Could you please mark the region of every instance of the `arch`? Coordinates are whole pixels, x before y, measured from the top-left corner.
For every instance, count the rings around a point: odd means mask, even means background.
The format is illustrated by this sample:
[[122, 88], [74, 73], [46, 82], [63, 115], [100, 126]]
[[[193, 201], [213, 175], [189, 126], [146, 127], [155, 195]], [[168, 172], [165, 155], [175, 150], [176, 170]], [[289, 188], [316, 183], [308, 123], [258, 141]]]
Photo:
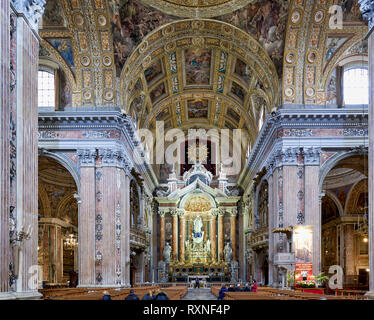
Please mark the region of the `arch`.
[[[268, 114], [278, 102], [279, 90], [279, 82], [275, 66], [265, 49], [261, 45], [253, 36], [230, 24], [216, 20], [200, 19], [187, 19], [176, 21], [163, 25], [146, 35], [127, 60], [121, 72], [120, 79], [121, 104], [123, 109], [128, 112], [130, 108], [130, 103], [140, 92], [136, 88], [138, 81], [142, 82], [142, 93], [147, 92], [144, 106], [151, 106], [151, 110], [141, 114], [146, 118], [139, 122], [153, 127], [153, 121], [155, 117], [166, 109], [170, 110], [165, 119], [172, 121], [175, 127], [183, 128], [192, 122], [187, 116], [188, 99], [199, 99], [208, 104], [210, 111], [204, 121], [197, 121], [205, 126], [210, 125], [221, 128], [227, 124], [232, 126], [232, 118], [227, 113], [226, 106], [231, 110], [235, 110], [238, 114], [236, 123], [238, 128], [245, 128], [249, 131], [255, 130], [257, 121], [251, 119], [255, 116], [252, 95], [265, 96], [266, 110]], [[210, 70], [209, 85], [204, 85], [200, 83], [187, 84], [185, 76], [185, 51], [192, 48], [209, 51]], [[233, 70], [238, 58], [250, 69], [251, 76], [246, 85], [234, 74]], [[150, 82], [145, 81], [144, 72], [156, 66], [160, 70]], [[241, 101], [233, 92], [234, 83], [241, 86], [244, 94]], [[157, 99], [151, 99], [152, 93], [159, 85], [163, 85], [163, 94]], [[216, 85], [220, 74], [223, 78], [223, 87], [222, 92]], [[176, 76], [178, 83], [178, 90], [172, 90], [172, 80]], [[170, 55], [174, 55], [176, 62], [176, 69], [172, 70]], [[225, 67], [225, 72], [219, 72], [219, 67], [222, 60]], [[176, 111], [178, 102], [182, 111]]]
[[200, 195], [208, 199], [210, 203], [212, 208], [217, 208], [216, 203], [213, 197], [209, 194], [201, 191], [202, 192], [192, 192], [187, 194], [180, 200], [178, 208], [183, 209], [184, 209], [186, 202], [191, 198], [197, 195]]
[[[66, 207], [72, 201], [76, 201], [77, 203], [77, 199], [75, 197], [75, 192], [71, 192], [73, 193], [68, 194], [60, 201], [56, 210], [56, 217], [60, 218], [62, 217], [64, 213], [63, 211]], [[72, 223], [70, 223], [74, 225], [73, 220]]]
[[328, 190], [326, 190], [326, 196], [328, 196], [334, 202], [337, 207], [340, 216], [342, 216], [344, 213], [344, 209], [341, 203], [335, 194]]
[[319, 174], [319, 193], [323, 192], [322, 191], [324, 181], [327, 175], [340, 161], [353, 156], [357, 156], [368, 155], [367, 151], [368, 150], [364, 149], [362, 150], [358, 150], [344, 151], [336, 154], [330, 158], [320, 167]]
[[40, 156], [48, 157], [55, 160], [65, 168], [72, 176], [75, 182], [77, 188], [78, 194], [79, 196], [80, 192], [80, 176], [77, 170], [78, 169], [69, 162], [71, 161], [65, 158], [65, 157], [60, 155], [56, 153], [51, 152], [44, 149], [40, 149], [39, 153], [39, 157]]
[[356, 210], [354, 213], [354, 209], [357, 209], [357, 203], [362, 192], [368, 191], [368, 180], [369, 179], [365, 178], [355, 183], [350, 190], [347, 196], [346, 204], [344, 212], [344, 214], [348, 215], [349, 214], [354, 214], [358, 212]]

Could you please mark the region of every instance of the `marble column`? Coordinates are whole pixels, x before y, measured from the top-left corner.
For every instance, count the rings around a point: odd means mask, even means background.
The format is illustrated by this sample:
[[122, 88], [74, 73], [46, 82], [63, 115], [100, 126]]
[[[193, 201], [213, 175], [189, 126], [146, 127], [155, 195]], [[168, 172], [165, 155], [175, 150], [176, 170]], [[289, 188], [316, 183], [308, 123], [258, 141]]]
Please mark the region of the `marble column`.
[[305, 225], [312, 225], [313, 235], [312, 252], [313, 274], [318, 275], [321, 271], [321, 266], [322, 262], [321, 257], [321, 230], [322, 226], [321, 221], [322, 218], [320, 210], [319, 201], [319, 156], [318, 151], [315, 155], [318, 159], [313, 166], [312, 164], [311, 166], [309, 157], [306, 154], [305, 159], [306, 164], [304, 168], [305, 180]]
[[185, 228], [184, 211], [182, 210], [178, 212], [179, 218], [179, 261], [183, 263], [184, 261], [185, 249]]
[[213, 262], [216, 262], [217, 260], [217, 241], [216, 224], [217, 210], [212, 210], [211, 214], [210, 227], [210, 236], [211, 246], [212, 258]]
[[237, 258], [236, 245], [236, 220], [237, 210], [235, 207], [230, 213], [230, 231], [232, 250], [232, 258], [235, 262]]
[[95, 196], [95, 160], [96, 154], [95, 150], [87, 150], [82, 156], [80, 168], [81, 175], [80, 206], [78, 229], [78, 255], [79, 259], [78, 268], [79, 271], [78, 276], [79, 286], [82, 287], [93, 285], [95, 284], [95, 261], [96, 257], [95, 252], [95, 213], [96, 209], [95, 205], [96, 201]]
[[[37, 292], [37, 286], [38, 254], [37, 250], [38, 242], [38, 166], [38, 124], [37, 79], [39, 55], [39, 43], [37, 31], [37, 23], [44, 10], [45, 1], [34, 0], [31, 7], [30, 1], [12, 1], [17, 14], [14, 18], [16, 22], [16, 30], [14, 30], [16, 37], [16, 66], [13, 70], [14, 82], [16, 93], [16, 113], [12, 116], [15, 128], [15, 135], [13, 148], [15, 149], [14, 178], [16, 182], [15, 193], [16, 199], [14, 203], [17, 229], [23, 227], [30, 232], [30, 238], [22, 241], [19, 247], [18, 277], [15, 284], [15, 291], [14, 295], [18, 298], [38, 298], [42, 295]], [[4, 31], [9, 33], [9, 25]], [[5, 14], [9, 15], [9, 11], [5, 10]]]
[[368, 202], [372, 205], [369, 205], [369, 270], [369, 293], [368, 295], [374, 299], [374, 204], [373, 206], [374, 200], [374, 33], [371, 33], [369, 40], [369, 108], [368, 112], [369, 116], [369, 164], [368, 162], [369, 170], [369, 174], [368, 179], [369, 189]]
[[[369, 187], [368, 197], [369, 207], [369, 268], [369, 291], [367, 294], [370, 298], [374, 299], [374, 205], [373, 207], [374, 199], [374, 33], [372, 32], [369, 37], [368, 47], [369, 65], [369, 102], [368, 115], [369, 119], [368, 123], [369, 137], [368, 181]], [[369, 30], [373, 32], [374, 22], [374, 3], [369, 0], [359, 0], [360, 9], [363, 14], [363, 18], [369, 21]]]
[[224, 236], [223, 227], [224, 227], [223, 223], [223, 219], [225, 212], [224, 210], [220, 210], [218, 214], [218, 261], [220, 262], [224, 261], [224, 255], [223, 251], [224, 245]]
[[9, 232], [10, 210], [9, 212], [10, 203], [10, 153], [9, 142], [10, 120], [10, 110], [9, 106], [10, 102], [10, 17], [10, 0], [4, 0], [0, 2], [0, 53], [1, 57], [0, 72], [0, 146], [1, 150], [0, 159], [0, 244], [0, 255], [1, 259], [0, 268], [0, 299], [10, 299], [13, 295], [6, 293], [10, 290], [9, 283], [10, 243]]
[[111, 287], [128, 286], [130, 282], [130, 183], [128, 164], [122, 164], [120, 153], [107, 149], [78, 150], [81, 175], [81, 181], [78, 235], [79, 239], [79, 287]]
[[355, 275], [355, 258], [356, 256], [354, 242], [354, 225], [352, 224], [348, 224], [344, 226], [344, 230], [345, 258], [345, 275], [347, 276], [351, 276]]
[[159, 211], [160, 219], [160, 241], [159, 245], [160, 253], [160, 261], [164, 261], [163, 254], [165, 243], [165, 211]]
[[178, 217], [176, 209], [171, 211], [172, 219], [172, 255], [171, 260], [177, 261], [178, 259]]

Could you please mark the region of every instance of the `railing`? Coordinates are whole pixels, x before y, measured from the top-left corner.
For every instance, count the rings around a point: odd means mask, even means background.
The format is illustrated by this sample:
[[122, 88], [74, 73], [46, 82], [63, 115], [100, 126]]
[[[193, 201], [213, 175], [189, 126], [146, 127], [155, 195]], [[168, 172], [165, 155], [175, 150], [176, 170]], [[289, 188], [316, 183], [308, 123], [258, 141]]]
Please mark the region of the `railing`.
[[138, 229], [134, 228], [130, 228], [130, 246], [142, 249], [146, 248], [146, 235], [145, 231]]
[[257, 248], [266, 247], [268, 244], [268, 229], [266, 228], [262, 228], [253, 233], [248, 237], [248, 245], [253, 248]]
[[276, 253], [274, 256], [274, 265], [283, 264], [292, 264], [295, 262], [295, 258], [294, 253]]

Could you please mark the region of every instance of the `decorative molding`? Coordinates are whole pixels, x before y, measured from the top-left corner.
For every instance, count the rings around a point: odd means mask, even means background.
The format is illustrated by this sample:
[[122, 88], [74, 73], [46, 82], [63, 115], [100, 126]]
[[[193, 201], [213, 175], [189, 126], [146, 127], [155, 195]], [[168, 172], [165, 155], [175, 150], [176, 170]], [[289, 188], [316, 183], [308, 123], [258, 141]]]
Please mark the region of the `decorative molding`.
[[95, 161], [97, 157], [97, 153], [96, 149], [78, 149], [77, 152], [77, 154], [79, 158], [79, 162], [81, 167], [84, 166], [95, 166]]
[[24, 14], [33, 29], [37, 32], [38, 30], [38, 22], [39, 20], [42, 16], [44, 12], [46, 1], [44, 0], [11, 0], [14, 7], [18, 13], [23, 14]]
[[359, 6], [360, 6], [360, 10], [362, 13], [363, 18], [366, 20], [368, 20], [368, 22], [369, 32], [374, 26], [374, 1], [372, 0], [358, 0]]

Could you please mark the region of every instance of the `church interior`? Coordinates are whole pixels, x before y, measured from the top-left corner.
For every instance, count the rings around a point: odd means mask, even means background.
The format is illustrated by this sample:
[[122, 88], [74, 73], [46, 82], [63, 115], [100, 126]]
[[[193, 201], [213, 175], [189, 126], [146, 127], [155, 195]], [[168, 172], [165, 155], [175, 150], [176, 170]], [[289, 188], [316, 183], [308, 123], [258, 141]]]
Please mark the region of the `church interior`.
[[[374, 58], [374, 2], [367, 0], [2, 0], [0, 4], [0, 114], [0, 180], [0, 299], [100, 299], [104, 289], [109, 290], [113, 298], [123, 299], [132, 287], [139, 296], [154, 288], [163, 288], [170, 299], [189, 299], [199, 286], [197, 294], [209, 294], [216, 300], [222, 284], [243, 286], [256, 284], [257, 297], [277, 299], [312, 299], [316, 297], [350, 299], [374, 299], [374, 207], [368, 205], [374, 200], [374, 106], [373, 102]], [[255, 299], [255, 292], [226, 292], [225, 300]]]

